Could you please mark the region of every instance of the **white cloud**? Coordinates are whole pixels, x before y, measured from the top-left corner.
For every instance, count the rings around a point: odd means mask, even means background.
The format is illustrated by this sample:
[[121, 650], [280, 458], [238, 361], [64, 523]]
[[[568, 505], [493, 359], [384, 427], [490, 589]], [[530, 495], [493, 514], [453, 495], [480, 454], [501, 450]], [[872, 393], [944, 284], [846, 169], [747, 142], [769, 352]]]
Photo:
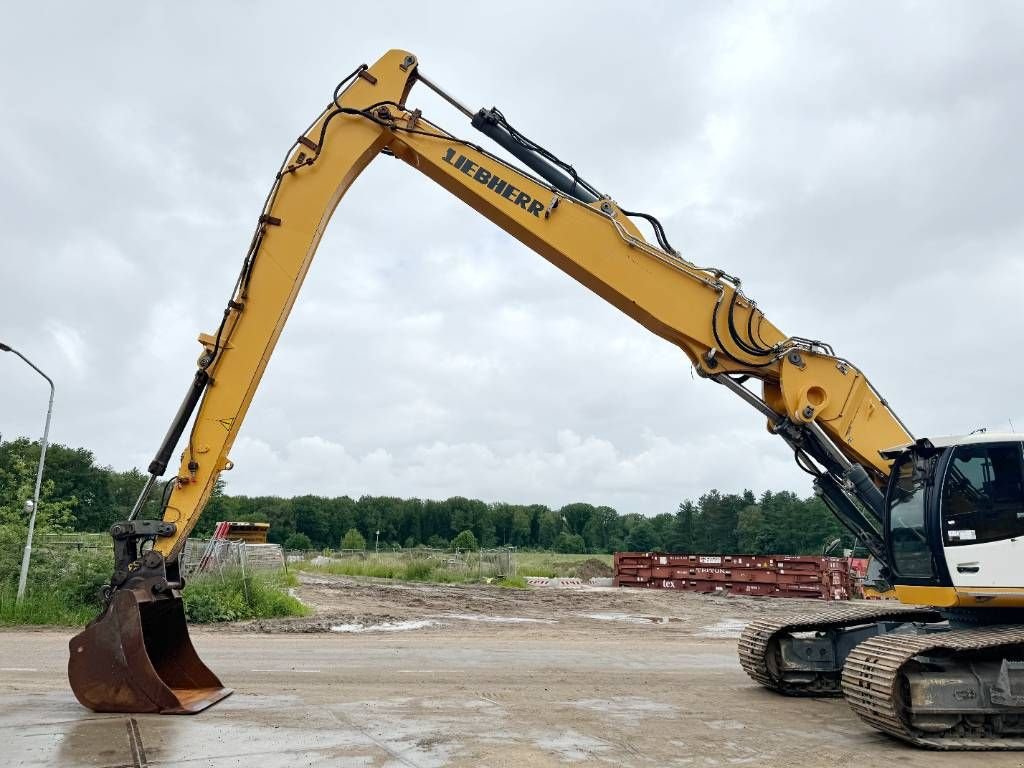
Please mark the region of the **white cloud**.
[[[611, 2], [592, 4], [582, 29], [576, 7], [538, 3], [535, 7], [409, 5], [382, 27], [377, 9], [314, 4], [309, 13], [322, 21], [297, 36], [280, 35], [280, 8], [256, 5], [245, 14], [214, 6], [65, 7], [58, 16], [24, 3], [8, 14], [13, 35], [0, 50], [1, 116], [0, 338], [22, 349], [57, 381], [54, 439], [93, 448], [101, 461], [120, 467], [147, 464], [187, 385], [197, 354], [196, 333], [214, 330], [281, 152], [325, 102], [338, 77], [397, 43], [414, 48], [427, 74], [472, 106], [499, 104], [515, 125], [568, 160], [624, 205], [662, 215], [673, 243], [693, 261], [727, 268], [785, 332], [826, 339], [866, 370], [917, 433], [953, 432], [1024, 417], [1015, 403], [1024, 363], [1002, 351], [1018, 347], [1024, 235], [1019, 212], [1024, 151], [1017, 136], [1024, 114], [1016, 73], [1024, 70], [1024, 12], [1012, 3], [946, 5], [923, 14], [916, 4], [827, 6], [649, 4], [624, 13]], [[759, 417], [720, 388], [692, 377], [684, 357], [402, 164], [383, 157], [354, 185], [339, 208], [233, 451], [238, 468], [226, 477], [231, 492], [463, 495], [554, 504], [579, 499], [645, 512], [664, 511], [709, 488], [810, 488], [783, 445], [765, 433]], [[36, 435], [41, 418], [38, 381], [9, 373], [10, 359], [0, 359], [0, 433]], [[501, 29], [515, 58], [452, 43], [452, 30], [435, 22], [454, 7], [468, 28]], [[479, 141], [466, 120], [419, 87], [411, 101], [449, 129]], [[363, 32], [337, 41], [338, 24]]]
[[566, 428], [546, 436], [544, 450], [531, 445], [431, 442], [394, 453], [379, 447], [355, 456], [344, 446], [313, 435], [292, 440], [278, 450], [259, 440], [241, 437], [231, 455], [236, 464], [231, 478], [255, 494], [284, 495], [307, 493], [312, 483], [325, 495], [391, 494], [424, 498], [442, 498], [464, 494], [468, 482], [485, 498], [527, 503], [542, 499], [556, 505], [582, 500], [650, 514], [673, 511], [679, 493], [694, 497], [714, 487], [736, 489], [734, 457], [737, 447], [761, 453], [755, 465], [744, 467], [744, 475], [758, 488], [789, 486], [778, 478], [789, 473], [789, 462], [773, 454], [774, 441], [767, 435], [753, 437], [745, 432], [677, 442], [647, 430], [635, 451], [622, 451], [606, 438], [580, 435]]

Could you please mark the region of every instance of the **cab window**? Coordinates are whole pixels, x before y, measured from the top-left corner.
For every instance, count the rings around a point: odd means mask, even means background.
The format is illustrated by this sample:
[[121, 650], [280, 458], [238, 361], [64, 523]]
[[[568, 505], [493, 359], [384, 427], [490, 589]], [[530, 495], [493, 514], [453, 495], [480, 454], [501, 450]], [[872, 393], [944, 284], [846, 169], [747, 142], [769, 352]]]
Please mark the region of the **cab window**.
[[947, 469], [942, 492], [942, 520], [944, 539], [947, 546], [967, 545], [1024, 536], [1024, 479], [1022, 471], [1021, 443], [995, 443], [957, 446]]
[[929, 464], [908, 454], [894, 468], [895, 478], [890, 490], [888, 519], [893, 562], [896, 573], [904, 577], [917, 578], [933, 578], [932, 557], [925, 526], [926, 481]]

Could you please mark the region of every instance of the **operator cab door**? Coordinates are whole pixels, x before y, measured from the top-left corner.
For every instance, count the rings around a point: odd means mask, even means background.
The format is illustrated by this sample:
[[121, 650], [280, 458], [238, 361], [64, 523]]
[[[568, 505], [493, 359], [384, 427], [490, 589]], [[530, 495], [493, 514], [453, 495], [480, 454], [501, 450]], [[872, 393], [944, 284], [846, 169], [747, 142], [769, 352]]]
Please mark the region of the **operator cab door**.
[[943, 475], [940, 512], [944, 556], [954, 587], [1024, 587], [1024, 459], [1021, 442], [963, 444], [952, 449]]

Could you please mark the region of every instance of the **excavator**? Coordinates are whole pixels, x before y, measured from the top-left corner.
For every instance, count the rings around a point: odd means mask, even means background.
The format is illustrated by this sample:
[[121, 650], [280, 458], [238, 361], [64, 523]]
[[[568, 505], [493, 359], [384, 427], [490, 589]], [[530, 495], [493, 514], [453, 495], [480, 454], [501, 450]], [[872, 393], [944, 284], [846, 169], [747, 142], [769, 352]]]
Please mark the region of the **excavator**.
[[[861, 603], [752, 622], [739, 640], [740, 664], [756, 683], [789, 696], [842, 696], [871, 727], [920, 747], [953, 750], [1024, 748], [1024, 579], [1017, 563], [1024, 551], [1024, 436], [984, 433], [959, 438], [915, 437], [862, 371], [821, 340], [783, 334], [742, 290], [740, 280], [719, 268], [695, 265], [673, 248], [657, 218], [627, 209], [583, 178], [573, 167], [516, 129], [498, 108], [471, 110], [426, 77], [415, 54], [392, 49], [371, 66], [361, 65], [336, 87], [326, 107], [290, 147], [269, 191], [226, 307], [213, 332], [200, 334], [201, 353], [185, 396], [148, 470], [149, 477], [129, 516], [111, 527], [115, 563], [100, 615], [69, 642], [69, 681], [80, 703], [97, 712], [188, 714], [203, 710], [232, 693], [200, 659], [189, 639], [181, 596], [184, 583], [178, 558], [221, 473], [233, 467], [228, 455], [331, 216], [345, 192], [372, 160], [384, 156], [401, 161], [437, 183], [571, 277], [683, 352], [697, 375], [730, 391], [754, 409], [812, 479], [815, 492], [879, 563], [900, 601]], [[439, 127], [408, 103], [416, 83], [436, 93], [514, 161]], [[183, 435], [180, 465], [171, 478], [160, 482]]]

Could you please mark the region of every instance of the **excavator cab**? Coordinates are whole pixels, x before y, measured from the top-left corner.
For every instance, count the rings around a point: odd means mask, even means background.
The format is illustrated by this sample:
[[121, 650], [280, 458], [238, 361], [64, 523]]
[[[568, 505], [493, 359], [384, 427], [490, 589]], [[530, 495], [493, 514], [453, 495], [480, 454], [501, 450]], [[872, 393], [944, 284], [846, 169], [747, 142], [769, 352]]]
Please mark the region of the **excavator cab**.
[[232, 693], [200, 659], [191, 642], [186, 624], [178, 557], [169, 560], [153, 549], [138, 553], [159, 535], [173, 535], [174, 525], [158, 521], [132, 521], [115, 524], [111, 531], [115, 545], [115, 570], [110, 586], [105, 589], [105, 606], [100, 615], [70, 641], [68, 673], [72, 690], [81, 704], [96, 712], [192, 714], [202, 711]]
[[913, 444], [888, 452], [894, 460], [887, 500], [886, 521], [892, 568], [898, 592], [910, 595], [909, 590], [931, 590], [929, 602], [942, 607], [999, 607], [1018, 598], [1008, 592], [1024, 587], [1018, 563], [1024, 551], [1017, 544], [1024, 536], [1024, 441], [1021, 434], [982, 433], [959, 437], [922, 439]]

